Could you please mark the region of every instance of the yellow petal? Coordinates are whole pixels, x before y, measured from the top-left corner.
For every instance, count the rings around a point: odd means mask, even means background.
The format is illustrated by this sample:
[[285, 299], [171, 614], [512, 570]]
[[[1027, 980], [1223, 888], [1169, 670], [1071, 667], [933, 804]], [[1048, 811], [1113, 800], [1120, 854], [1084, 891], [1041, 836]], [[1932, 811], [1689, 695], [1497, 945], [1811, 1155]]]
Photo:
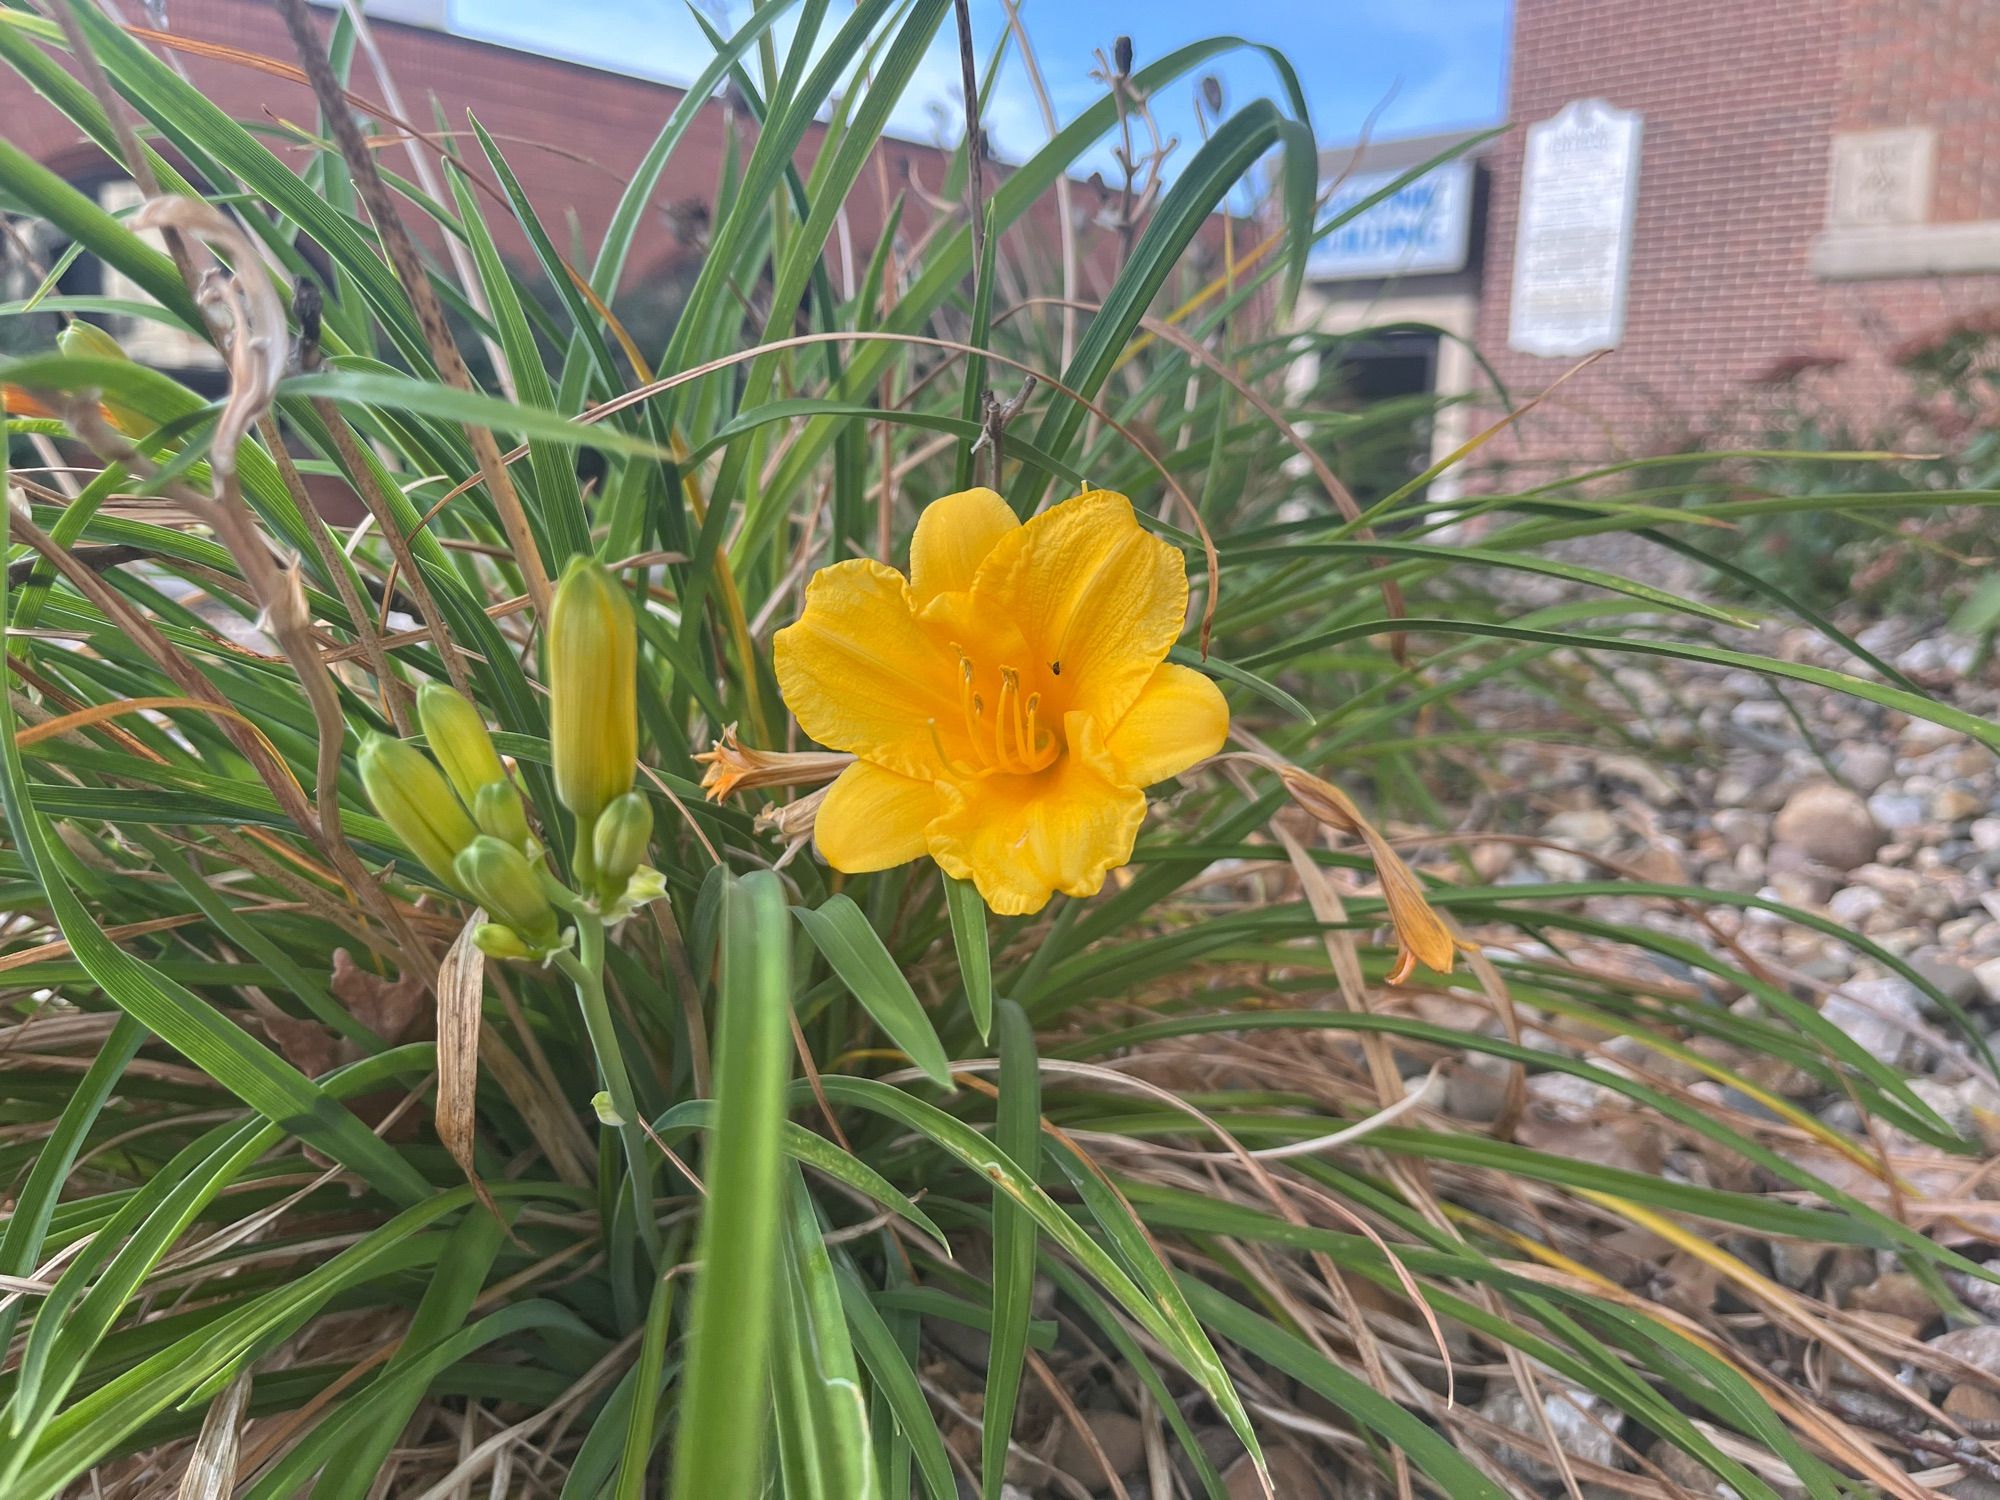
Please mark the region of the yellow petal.
[[903, 575], [875, 561], [849, 560], [819, 571], [807, 586], [804, 614], [774, 638], [774, 665], [783, 698], [808, 736], [823, 745], [860, 756], [905, 775], [928, 779], [939, 770], [930, 727], [934, 719], [950, 733], [961, 721], [955, 658], [931, 640], [914, 620]]
[[1104, 742], [1128, 783], [1142, 788], [1176, 775], [1221, 749], [1228, 733], [1228, 709], [1219, 688], [1205, 675], [1174, 663], [1162, 663], [1148, 680], [1134, 704]]
[[919, 610], [940, 594], [970, 589], [976, 570], [1001, 537], [1021, 526], [1013, 511], [995, 491], [981, 487], [943, 497], [926, 506], [912, 536], [910, 582], [913, 603]]
[[943, 798], [934, 783], [908, 778], [863, 761], [852, 764], [833, 782], [818, 809], [814, 829], [815, 847], [828, 865], [849, 874], [867, 873], [899, 865], [926, 853], [926, 829], [944, 807]]
[[1183, 558], [1178, 550], [1141, 529], [1125, 496], [1093, 490], [1061, 503], [999, 538], [979, 568], [971, 591], [976, 615], [1012, 621], [1025, 637], [1032, 657], [1018, 666], [1042, 676], [1054, 705], [1087, 714], [1102, 726], [1119, 724], [1183, 628], [1188, 594]]
[[1057, 889], [1082, 898], [1097, 893], [1108, 870], [1128, 862], [1147, 805], [1142, 791], [1119, 782], [1117, 770], [1089, 718], [1073, 712], [1064, 723], [1069, 752], [1047, 770], [1032, 776], [995, 775], [960, 783], [938, 783], [947, 810], [930, 825], [929, 851], [948, 875], [973, 881], [988, 906], [1001, 915], [1024, 915], [1039, 911]]

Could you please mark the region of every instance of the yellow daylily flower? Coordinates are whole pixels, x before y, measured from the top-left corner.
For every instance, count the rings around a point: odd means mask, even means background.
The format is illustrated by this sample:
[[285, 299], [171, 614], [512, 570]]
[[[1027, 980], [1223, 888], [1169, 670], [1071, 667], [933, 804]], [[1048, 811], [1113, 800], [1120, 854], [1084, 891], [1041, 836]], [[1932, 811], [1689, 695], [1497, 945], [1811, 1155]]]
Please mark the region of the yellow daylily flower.
[[983, 487], [944, 497], [925, 508], [912, 539], [910, 577], [874, 560], [848, 560], [823, 569], [809, 582], [803, 616], [775, 637], [775, 671], [786, 702], [810, 738], [858, 758], [836, 778], [816, 812], [814, 843], [829, 866], [851, 874], [883, 869], [928, 854], [951, 876], [972, 881], [993, 911], [1015, 916], [1037, 912], [1057, 890], [1083, 898], [1098, 892], [1108, 871], [1128, 862], [1147, 801], [1141, 789], [1176, 775], [1221, 748], [1229, 724], [1220, 690], [1201, 673], [1164, 661], [1185, 622], [1188, 591], [1182, 554], [1140, 527], [1125, 496], [1090, 490], [1021, 523], [998, 494]]

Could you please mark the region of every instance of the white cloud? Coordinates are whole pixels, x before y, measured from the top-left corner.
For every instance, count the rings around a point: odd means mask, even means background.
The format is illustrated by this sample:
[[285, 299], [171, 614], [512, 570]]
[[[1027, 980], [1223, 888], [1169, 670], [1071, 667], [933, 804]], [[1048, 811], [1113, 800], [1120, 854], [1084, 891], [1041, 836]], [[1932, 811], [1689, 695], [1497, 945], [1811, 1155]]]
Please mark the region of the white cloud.
[[[455, 31], [682, 86], [692, 82], [713, 55], [710, 42], [684, 5], [650, 3], [646, 0], [592, 0], [592, 4], [552, 8], [538, 0], [456, 0], [452, 18]], [[963, 135], [961, 69], [955, 33], [948, 17], [889, 116], [888, 132], [907, 139], [955, 145]], [[984, 122], [997, 153], [1017, 162], [1038, 151], [1048, 138], [1041, 111], [1018, 55], [1010, 50], [984, 112]], [[1052, 88], [1059, 125], [1102, 92], [1088, 83], [1066, 83]], [[703, 6], [704, 12], [717, 29], [733, 33], [751, 13], [743, 0]], [[823, 55], [845, 19], [845, 7], [832, 7], [816, 41], [813, 56]], [[797, 34], [797, 10], [779, 17], [771, 32], [782, 57]], [[997, 21], [982, 17], [977, 30], [984, 48], [997, 38]]]

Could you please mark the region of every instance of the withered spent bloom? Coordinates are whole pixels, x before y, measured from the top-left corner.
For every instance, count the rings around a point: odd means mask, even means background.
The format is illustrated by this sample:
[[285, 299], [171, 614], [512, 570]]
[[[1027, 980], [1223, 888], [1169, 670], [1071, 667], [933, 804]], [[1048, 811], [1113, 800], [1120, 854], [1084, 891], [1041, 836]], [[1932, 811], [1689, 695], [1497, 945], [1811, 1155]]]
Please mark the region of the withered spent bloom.
[[816, 786], [838, 777], [856, 758], [846, 753], [769, 751], [745, 746], [739, 741], [736, 724], [729, 724], [709, 750], [697, 753], [693, 758], [706, 766], [700, 785], [710, 801], [719, 802], [739, 791], [781, 787]]
[[758, 813], [753, 823], [753, 831], [761, 835], [775, 833], [786, 845], [784, 852], [773, 867], [782, 869], [813, 839], [820, 810], [832, 789], [830, 785], [820, 787], [788, 803], [768, 805]]
[[1119, 35], [1114, 42], [1113, 57], [1117, 74], [1122, 77], [1130, 75], [1133, 61], [1133, 44], [1129, 35]]
[[1448, 974], [1453, 966], [1458, 944], [1446, 924], [1427, 901], [1420, 880], [1347, 795], [1332, 784], [1293, 765], [1278, 766], [1280, 778], [1296, 804], [1323, 825], [1360, 837], [1366, 845], [1382, 886], [1384, 900], [1402, 952], [1388, 982], [1398, 985], [1407, 979], [1419, 961], [1439, 974]]

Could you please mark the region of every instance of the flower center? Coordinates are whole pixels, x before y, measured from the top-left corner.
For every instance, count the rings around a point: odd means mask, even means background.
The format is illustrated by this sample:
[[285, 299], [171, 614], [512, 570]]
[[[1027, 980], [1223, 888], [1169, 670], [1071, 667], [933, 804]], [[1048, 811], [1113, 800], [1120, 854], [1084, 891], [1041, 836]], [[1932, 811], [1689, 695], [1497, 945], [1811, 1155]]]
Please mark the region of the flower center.
[[959, 694], [964, 736], [974, 764], [966, 765], [946, 751], [936, 718], [929, 721], [932, 744], [943, 766], [955, 774], [971, 777], [991, 771], [1024, 776], [1044, 770], [1060, 757], [1063, 747], [1059, 733], [1040, 719], [1041, 693], [1022, 693], [1018, 669], [1005, 665], [999, 669], [1000, 684], [997, 697], [991, 704], [975, 686], [976, 668], [965, 652], [954, 642], [959, 664]]

